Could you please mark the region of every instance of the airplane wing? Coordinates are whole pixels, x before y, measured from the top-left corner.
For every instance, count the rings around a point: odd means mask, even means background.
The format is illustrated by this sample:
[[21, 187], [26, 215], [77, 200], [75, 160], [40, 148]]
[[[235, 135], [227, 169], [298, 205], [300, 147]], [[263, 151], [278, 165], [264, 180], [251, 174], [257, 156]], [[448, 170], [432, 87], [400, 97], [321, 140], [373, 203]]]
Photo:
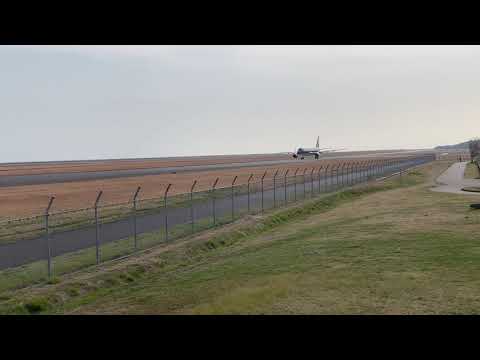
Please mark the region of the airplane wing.
[[342, 148], [340, 149], [331, 149], [323, 151], [321, 152], [324, 153], [335, 152], [339, 151], [346, 150], [346, 148]]

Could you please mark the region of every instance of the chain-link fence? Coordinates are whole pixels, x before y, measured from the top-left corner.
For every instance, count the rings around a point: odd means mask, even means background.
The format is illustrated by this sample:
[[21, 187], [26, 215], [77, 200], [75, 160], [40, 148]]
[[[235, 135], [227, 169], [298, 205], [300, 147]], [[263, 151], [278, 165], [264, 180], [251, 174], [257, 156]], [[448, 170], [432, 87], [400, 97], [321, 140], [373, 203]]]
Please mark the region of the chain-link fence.
[[236, 184], [234, 178], [231, 186], [216, 188], [217, 180], [209, 191], [194, 191], [195, 182], [190, 193], [168, 196], [168, 188], [163, 196], [146, 199], [141, 197], [141, 190], [139, 187], [132, 202], [102, 205], [100, 192], [94, 207], [69, 211], [54, 212], [28, 218], [12, 220], [0, 223], [0, 270], [15, 268], [25, 272], [25, 279], [35, 278], [42, 279], [120, 257], [163, 243], [167, 243], [179, 238], [232, 221], [247, 214], [256, 214], [319, 195], [401, 172], [409, 168], [435, 160], [435, 155], [431, 154], [384, 160], [353, 161], [312, 168], [299, 168], [294, 171], [278, 172], [269, 175], [265, 173], [260, 179], [253, 180], [253, 174], [244, 184]]

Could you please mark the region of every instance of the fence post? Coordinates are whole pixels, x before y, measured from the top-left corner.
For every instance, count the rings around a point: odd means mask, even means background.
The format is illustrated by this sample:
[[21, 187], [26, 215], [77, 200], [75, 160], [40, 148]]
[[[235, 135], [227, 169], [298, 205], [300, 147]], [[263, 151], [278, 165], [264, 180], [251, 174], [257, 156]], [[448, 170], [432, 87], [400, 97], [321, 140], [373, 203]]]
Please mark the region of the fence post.
[[299, 170], [299, 168], [297, 168], [294, 174], [295, 181], [294, 184], [294, 200], [296, 203], [297, 199], [297, 174]]
[[172, 185], [173, 184], [168, 184], [164, 194], [164, 199], [165, 217], [165, 234], [166, 242], [168, 242], [168, 215], [167, 198], [169, 190]]
[[345, 186], [344, 182], [345, 184], [344, 177], [344, 169], [347, 164], [348, 163], [343, 163], [342, 168], [341, 184], [341, 188], [342, 188]]
[[278, 170], [279, 172], [278, 168], [274, 174], [273, 181], [273, 188], [274, 194], [273, 192], [274, 198], [274, 208], [276, 208], [276, 178], [278, 174]]
[[[341, 177], [344, 177], [345, 178], [343, 187], [348, 186], [349, 170], [349, 162], [345, 163], [345, 175]], [[343, 174], [343, 169], [342, 172]]]
[[194, 232], [194, 212], [193, 197], [194, 187], [196, 186], [197, 182], [197, 180], [194, 180], [194, 181], [191, 188], [190, 195], [191, 213], [191, 225], [192, 235]]
[[219, 180], [219, 178], [217, 177], [213, 185], [211, 190], [212, 196], [212, 200], [213, 218], [213, 225], [216, 226], [216, 220], [215, 203], [215, 188]]
[[351, 164], [349, 161], [346, 165], [346, 186], [348, 187], [350, 184], [350, 180]]
[[133, 198], [133, 202], [134, 218], [134, 245], [135, 251], [137, 248], [137, 198], [139, 193], [141, 189], [141, 187], [139, 186], [136, 191]]
[[324, 174], [325, 172], [324, 181], [324, 187], [326, 194], [328, 191], [328, 169], [330, 166], [330, 164], [328, 164], [325, 169]]
[[352, 163], [350, 180], [352, 187], [355, 184], [356, 176], [355, 177], [356, 173], [356, 170], [357, 162], [354, 162]]
[[49, 202], [45, 212], [45, 226], [47, 242], [48, 258], [47, 262], [48, 270], [48, 278], [51, 279], [52, 275], [52, 265], [51, 246], [50, 239], [49, 226], [49, 222], [50, 210], [53, 202], [55, 198], [54, 196], [50, 196]]
[[253, 175], [252, 173], [248, 179], [247, 184], [247, 203], [248, 213], [250, 213], [250, 182], [253, 177]]
[[96, 233], [96, 264], [98, 265], [100, 262], [100, 247], [99, 230], [98, 211], [98, 204], [103, 193], [103, 191], [100, 191], [97, 196], [94, 206], [95, 217]]
[[234, 219], [234, 185], [238, 177], [239, 176], [235, 176], [232, 182], [231, 187], [231, 197], [232, 215], [232, 222]]
[[355, 164], [357, 163], [353, 162], [351, 163], [350, 178], [350, 185], [353, 186], [354, 184], [354, 182], [355, 178], [354, 180]]
[[321, 171], [323, 167], [323, 165], [319, 167], [318, 176], [318, 194], [322, 193], [321, 192]]
[[348, 162], [346, 168], [346, 183], [347, 187], [350, 186], [351, 173], [352, 169], [352, 163]]
[[349, 175], [350, 162], [347, 162], [345, 165], [345, 186], [348, 186], [349, 184], [348, 180], [350, 176]]
[[[338, 190], [339, 188], [339, 184], [340, 182], [338, 178], [338, 174], [341, 173], [337, 170], [340, 169], [340, 164], [338, 164], [338, 165], [335, 169], [336, 175], [337, 173], [336, 178], [337, 178], [335, 182], [335, 190]], [[343, 167], [343, 162], [342, 165]]]
[[306, 181], [305, 176], [307, 169], [308, 168], [305, 168], [302, 175], [303, 181], [303, 199], [306, 199]]
[[338, 171], [337, 182], [338, 180], [338, 185], [337, 189], [342, 187], [341, 183], [341, 179], [339, 175], [340, 175], [340, 170], [343, 166], [345, 164], [341, 163], [343, 164], [337, 168], [339, 169]]
[[332, 191], [334, 188], [333, 184], [334, 170], [334, 165], [332, 165], [330, 172], [330, 182], [329, 191]]
[[266, 170], [261, 179], [261, 209], [262, 215], [264, 212], [264, 179], [267, 173], [267, 171]]
[[[331, 191], [335, 191], [336, 189], [336, 174], [338, 165], [333, 165], [331, 171], [331, 187], [330, 185]], [[334, 182], [334, 177], [335, 179], [335, 185]]]
[[284, 205], [288, 204], [287, 203], [287, 176], [289, 172], [289, 169], [287, 169], [284, 175]]
[[357, 162], [353, 162], [352, 164], [351, 171], [351, 185], [353, 186], [355, 184], [356, 176], [355, 177], [356, 173], [356, 170]]
[[310, 173], [311, 177], [311, 198], [313, 198], [313, 188], [314, 186], [313, 175], [315, 168], [312, 168], [311, 175]]
[[359, 173], [361, 168], [361, 164], [360, 161], [357, 161], [355, 164], [355, 170], [354, 183], [357, 184], [359, 183], [361, 178]]

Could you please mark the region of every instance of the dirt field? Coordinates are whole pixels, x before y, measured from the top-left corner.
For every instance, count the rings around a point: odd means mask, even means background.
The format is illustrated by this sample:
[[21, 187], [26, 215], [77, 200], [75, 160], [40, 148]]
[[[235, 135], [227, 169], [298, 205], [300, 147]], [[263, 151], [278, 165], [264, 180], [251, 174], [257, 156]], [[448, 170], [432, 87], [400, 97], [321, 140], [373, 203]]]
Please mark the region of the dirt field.
[[[140, 198], [144, 199], [163, 196], [164, 191], [169, 183], [173, 184], [169, 193], [171, 195], [189, 192], [194, 180], [198, 181], [195, 191], [209, 189], [217, 177], [220, 178], [217, 188], [229, 186], [236, 175], [238, 178], [236, 184], [245, 184], [252, 173], [254, 181], [258, 181], [266, 170], [267, 178], [272, 176], [278, 168], [280, 177], [288, 168], [290, 176], [300, 167], [298, 174], [302, 173], [305, 168], [311, 169], [350, 161], [346, 160], [331, 160], [327, 158], [320, 161], [310, 160], [299, 161], [294, 164], [209, 171], [154, 175], [113, 179], [75, 182], [54, 184], [19, 186], [0, 188], [0, 216], [1, 220], [42, 214], [50, 196], [56, 197], [52, 211], [91, 207], [99, 190], [104, 192], [102, 203], [106, 204], [131, 201], [133, 194], [138, 186], [142, 187]], [[104, 170], [108, 168], [117, 170], [125, 166], [132, 168], [169, 166], [194, 165], [218, 163], [239, 162], [279, 159], [284, 155], [264, 155], [261, 159], [258, 154], [252, 156], [238, 156], [179, 159], [173, 161], [155, 160], [143, 161], [121, 160], [102, 163], [42, 165], [12, 165], [3, 167], [4, 172], [1, 176], [17, 174], [27, 174], [52, 172], [79, 171], [93, 171]], [[357, 158], [349, 162], [372, 161], [373, 157]], [[387, 158], [385, 154], [377, 158]], [[398, 157], [400, 155], [393, 155], [388, 158]]]
[[0, 165], [0, 176], [17, 175], [23, 175], [44, 174], [82, 172], [123, 170], [172, 167], [199, 165], [226, 164], [238, 162], [270, 161], [275, 160], [290, 160], [291, 156], [280, 154], [255, 154], [253, 155], [237, 155], [215, 156], [154, 159], [144, 159], [108, 160], [74, 162], [35, 164], [14, 164]]
[[[59, 162], [44, 163], [4, 164], [0, 164], [0, 176], [27, 175], [44, 174], [65, 173], [124, 170], [156, 168], [171, 167], [202, 165], [227, 164], [241, 162], [271, 161], [280, 160], [290, 160], [293, 158], [288, 154], [252, 154], [250, 155], [229, 155], [185, 157], [150, 159], [99, 160], [93, 161]], [[338, 154], [343, 156], [381, 153], [400, 151], [398, 150], [391, 150], [389, 151], [372, 151], [350, 152], [343, 152]]]

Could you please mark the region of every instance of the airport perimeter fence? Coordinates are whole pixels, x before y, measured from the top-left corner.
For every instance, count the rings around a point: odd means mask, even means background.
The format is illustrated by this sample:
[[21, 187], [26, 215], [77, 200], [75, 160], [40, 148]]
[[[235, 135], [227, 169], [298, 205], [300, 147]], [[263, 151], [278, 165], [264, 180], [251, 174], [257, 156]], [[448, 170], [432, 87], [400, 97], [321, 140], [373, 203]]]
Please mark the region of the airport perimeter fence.
[[266, 173], [258, 180], [252, 181], [253, 175], [243, 184], [236, 184], [237, 177], [233, 178], [230, 187], [217, 188], [218, 178], [208, 191], [195, 191], [195, 181], [189, 193], [169, 196], [170, 185], [161, 197], [141, 199], [141, 187], [137, 188], [131, 202], [105, 205], [101, 203], [102, 191], [98, 195], [93, 207], [59, 212], [49, 212], [54, 198], [51, 199], [43, 215], [26, 218], [9, 220], [0, 224], [0, 271], [25, 271], [25, 282], [33, 277], [43, 280], [50, 278], [55, 274], [63, 274], [88, 266], [121, 257], [207, 229], [231, 222], [247, 214], [252, 215], [324, 194], [334, 192], [351, 186], [394, 174], [400, 174], [410, 168], [436, 160], [434, 154], [383, 160], [353, 161], [312, 168], [298, 168], [294, 171]]

